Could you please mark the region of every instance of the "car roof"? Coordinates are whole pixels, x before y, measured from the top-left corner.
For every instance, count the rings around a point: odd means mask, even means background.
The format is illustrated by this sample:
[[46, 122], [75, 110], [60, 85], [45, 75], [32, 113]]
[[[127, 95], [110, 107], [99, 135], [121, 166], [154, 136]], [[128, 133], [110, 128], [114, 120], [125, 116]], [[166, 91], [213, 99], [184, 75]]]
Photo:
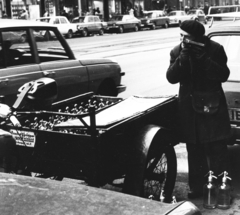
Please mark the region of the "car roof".
[[54, 26], [48, 23], [41, 22], [28, 20], [12, 19], [0, 19], [0, 28], [5, 28], [22, 27], [47, 27], [45, 26], [49, 27], [53, 27]]
[[207, 29], [206, 34], [207, 35], [214, 33], [219, 33], [223, 34], [228, 32], [228, 33], [232, 32], [230, 33], [240, 33], [240, 20], [238, 21], [227, 23], [215, 25], [213, 23], [213, 26]]

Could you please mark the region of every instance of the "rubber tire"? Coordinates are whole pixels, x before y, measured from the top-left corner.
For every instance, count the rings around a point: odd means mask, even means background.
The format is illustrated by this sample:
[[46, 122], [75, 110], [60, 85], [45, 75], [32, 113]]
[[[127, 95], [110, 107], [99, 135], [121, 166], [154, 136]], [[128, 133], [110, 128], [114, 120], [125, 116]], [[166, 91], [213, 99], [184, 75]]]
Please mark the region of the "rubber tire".
[[66, 36], [69, 40], [70, 39], [73, 37], [73, 33], [72, 30], [69, 30]]
[[169, 26], [168, 22], [165, 22], [164, 26], [163, 24], [163, 28], [167, 29]]
[[139, 27], [136, 25], [135, 24], [134, 31], [134, 32], [138, 32], [139, 31]]
[[102, 29], [99, 30], [99, 34], [100, 36], [104, 35], [104, 30]]
[[82, 34], [81, 32], [82, 37], [87, 37], [88, 36], [88, 32], [87, 29], [83, 29]]
[[178, 25], [180, 28], [181, 24], [181, 21], [179, 21]]
[[151, 25], [151, 30], [155, 30], [156, 29], [156, 25], [153, 23], [152, 27]]
[[[177, 172], [177, 161], [176, 154], [173, 146], [168, 146], [163, 149], [162, 153], [159, 153], [154, 156], [150, 157], [147, 158], [147, 167], [145, 172], [143, 193], [143, 197], [147, 198], [151, 195], [152, 195], [154, 200], [160, 200], [161, 188], [162, 185], [164, 185], [164, 189], [163, 187], [165, 198], [165, 202], [170, 203], [172, 200], [172, 195], [175, 184]], [[158, 184], [157, 188], [158, 188], [157, 192], [152, 190], [150, 191], [152, 192], [146, 192], [146, 188], [150, 189], [153, 187], [148, 186], [148, 183], [151, 184], [151, 182], [155, 181], [154, 185], [156, 186], [156, 184], [160, 182], [156, 180], [149, 180], [149, 176], [152, 172], [158, 168], [162, 169], [163, 165], [165, 165], [165, 163], [158, 163], [165, 159], [166, 157], [167, 171], [166, 173], [160, 172], [159, 177], [162, 173], [164, 177], [165, 176], [163, 184]]]
[[125, 32], [124, 31], [124, 30], [122, 26], [120, 26], [119, 29], [118, 29], [120, 34]]

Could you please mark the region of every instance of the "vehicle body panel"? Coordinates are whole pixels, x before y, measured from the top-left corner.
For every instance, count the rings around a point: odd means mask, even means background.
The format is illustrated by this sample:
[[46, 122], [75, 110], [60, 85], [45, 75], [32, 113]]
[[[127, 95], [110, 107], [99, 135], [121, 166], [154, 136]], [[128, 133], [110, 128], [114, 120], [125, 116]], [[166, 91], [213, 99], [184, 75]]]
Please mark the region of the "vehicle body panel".
[[164, 12], [160, 10], [153, 10], [151, 11], [144, 11], [142, 17], [139, 17], [137, 18], [141, 20], [141, 28], [152, 28], [153, 24], [155, 26], [160, 26], [164, 27], [169, 24], [169, 18], [165, 16]]
[[[239, 21], [234, 22], [230, 21], [223, 24], [219, 24], [215, 26], [214, 22], [212, 27], [208, 29], [206, 33], [208, 37], [217, 42], [221, 44], [226, 52], [228, 59], [228, 66], [230, 70], [230, 74], [229, 78], [227, 82], [223, 83], [223, 87], [227, 101], [229, 113], [230, 120], [232, 128], [232, 139], [228, 144], [232, 144], [236, 143], [239, 144], [240, 134], [240, 88], [240, 60], [239, 62], [240, 54], [240, 25]], [[240, 17], [240, 13], [228, 13], [230, 14], [214, 15], [210, 15], [213, 17], [223, 17], [227, 18]]]
[[76, 25], [73, 25], [68, 21], [66, 17], [62, 16], [55, 16], [51, 17], [41, 17], [35, 20], [37, 21], [49, 23], [53, 25], [57, 26], [57, 27], [61, 34], [66, 35], [69, 31], [69, 30], [73, 31], [75, 26]]
[[[25, 83], [43, 77], [50, 77], [56, 80], [59, 91], [57, 100], [61, 100], [84, 93], [91, 91], [97, 93], [106, 80], [113, 85], [110, 90], [114, 90], [114, 96], [126, 89], [126, 87], [120, 84], [121, 78], [124, 74], [117, 62], [107, 59], [76, 59], [71, 49], [56, 27], [47, 23], [33, 21], [11, 20], [3, 19], [0, 23], [3, 23], [0, 28], [0, 34], [4, 35], [0, 43], [0, 81], [1, 95], [5, 95], [7, 104], [12, 105], [16, 98], [16, 94], [21, 86]], [[26, 40], [22, 42], [21, 37], [22, 34], [27, 35]], [[36, 34], [42, 35], [41, 40], [37, 39]], [[45, 37], [47, 33], [51, 34], [50, 39]], [[18, 55], [14, 56], [16, 52]], [[9, 57], [5, 56], [12, 55]]]
[[141, 21], [133, 16], [129, 15], [115, 15], [107, 22], [108, 24], [108, 31], [110, 32], [119, 31], [117, 30], [121, 27], [125, 30], [130, 30], [130, 29], [134, 30], [135, 28], [135, 26], [140, 27], [141, 23]]
[[169, 25], [178, 25], [184, 21], [187, 20], [189, 20], [191, 17], [186, 14], [185, 11], [171, 11], [168, 15], [170, 22], [169, 20]]
[[[36, 178], [17, 175], [2, 173], [0, 173], [1, 179], [0, 185], [1, 189], [1, 194], [0, 199], [5, 203], [1, 205], [1, 212], [7, 211], [8, 214], [16, 214], [16, 213], [28, 215], [43, 213], [56, 215], [65, 213], [66, 214], [85, 214], [92, 215], [98, 214], [105, 215], [109, 214], [120, 215], [128, 214], [145, 215], [171, 215], [175, 214], [182, 215], [199, 215], [201, 214], [198, 208], [188, 201], [184, 201], [173, 204], [168, 204], [155, 201], [149, 200], [104, 189], [87, 186], [77, 183], [60, 182]], [[9, 207], [10, 205], [14, 205], [14, 207]]]
[[90, 33], [99, 33], [100, 29], [104, 29], [105, 30], [107, 26], [107, 23], [102, 22], [98, 16], [92, 16], [88, 15], [90, 16], [85, 16], [75, 17], [72, 21], [72, 23], [76, 25], [76, 31], [73, 33], [80, 34], [81, 34], [83, 30], [84, 29], [85, 29]]

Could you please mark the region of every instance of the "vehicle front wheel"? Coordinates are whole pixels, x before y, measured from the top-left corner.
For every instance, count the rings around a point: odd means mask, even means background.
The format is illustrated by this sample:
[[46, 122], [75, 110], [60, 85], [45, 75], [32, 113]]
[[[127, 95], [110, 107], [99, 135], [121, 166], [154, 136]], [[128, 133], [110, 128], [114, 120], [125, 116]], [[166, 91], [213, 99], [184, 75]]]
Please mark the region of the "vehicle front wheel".
[[88, 36], [88, 32], [87, 29], [83, 29], [82, 31], [82, 35], [83, 37], [87, 37]]
[[165, 25], [164, 23], [163, 28], [168, 28], [169, 26], [168, 22], [165, 22]]
[[71, 39], [73, 37], [73, 33], [72, 30], [69, 30], [66, 36], [67, 36], [67, 38]]
[[162, 191], [165, 198], [165, 202], [171, 202], [172, 198], [172, 193], [175, 185], [177, 170], [177, 164], [176, 155], [173, 147], [169, 146], [170, 147], [166, 147], [161, 153], [160, 151], [153, 156], [148, 157], [147, 162], [147, 168], [145, 174], [144, 180], [144, 184], [143, 197], [147, 198], [151, 195], [154, 200], [160, 200], [160, 196]]
[[156, 25], [153, 23], [152, 27], [151, 25], [151, 30], [155, 30], [156, 29]]
[[123, 33], [124, 31], [124, 30], [122, 26], [120, 26], [119, 29], [119, 33]]
[[99, 34], [100, 36], [104, 35], [104, 30], [102, 29], [99, 30]]
[[136, 25], [135, 24], [134, 31], [137, 32], [139, 31], [139, 27]]
[[96, 94], [98, 95], [109, 96], [117, 96], [117, 94], [118, 94], [114, 83], [110, 80], [105, 80], [100, 86]]

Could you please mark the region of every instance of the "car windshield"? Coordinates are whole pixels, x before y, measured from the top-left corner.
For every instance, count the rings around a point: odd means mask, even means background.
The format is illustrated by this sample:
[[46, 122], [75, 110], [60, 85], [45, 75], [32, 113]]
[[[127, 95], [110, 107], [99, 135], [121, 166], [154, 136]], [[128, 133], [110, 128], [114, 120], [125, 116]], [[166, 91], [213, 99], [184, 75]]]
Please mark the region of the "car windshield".
[[223, 35], [219, 36], [220, 35], [211, 37], [211, 39], [219, 43], [223, 46], [228, 58], [228, 66], [230, 70], [230, 75], [229, 79], [232, 80], [240, 80], [240, 60], [239, 62], [240, 56], [240, 45], [239, 41], [240, 39], [240, 35]]
[[121, 21], [123, 18], [123, 16], [112, 16], [110, 19], [110, 21]]
[[40, 19], [36, 19], [36, 21], [44, 22], [49, 23], [50, 22], [50, 18], [42, 18]]
[[177, 15], [176, 12], [171, 12], [167, 15], [169, 16], [173, 16]]
[[72, 23], [83, 23], [84, 22], [84, 18], [86, 17], [78, 17], [80, 18], [73, 19]]
[[147, 18], [152, 18], [152, 13], [144, 13], [144, 17]]
[[196, 14], [196, 11], [191, 11], [191, 9], [188, 13], [189, 15], [193, 15]]

